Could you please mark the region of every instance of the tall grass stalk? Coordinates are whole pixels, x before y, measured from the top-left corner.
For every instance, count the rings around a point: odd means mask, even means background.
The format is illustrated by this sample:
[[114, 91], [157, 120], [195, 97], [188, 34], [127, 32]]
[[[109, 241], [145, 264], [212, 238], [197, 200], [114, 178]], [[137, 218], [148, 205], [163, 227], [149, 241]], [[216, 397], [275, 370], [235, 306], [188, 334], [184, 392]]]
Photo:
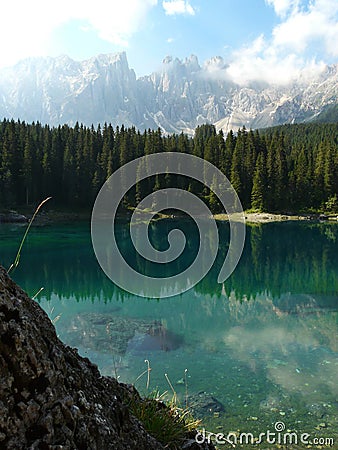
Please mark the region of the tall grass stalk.
[[52, 317], [54, 311], [54, 307], [52, 307], [50, 314], [50, 319], [53, 325], [55, 325], [56, 322], [61, 318], [62, 314], [63, 313], [61, 313], [53, 318]]
[[9, 268], [7, 272], [8, 273], [9, 273], [17, 267], [20, 261], [21, 251], [24, 243], [28, 234], [30, 228], [33, 222], [41, 207], [48, 201], [53, 197], [48, 197], [42, 201], [38, 206], [35, 211], [27, 227], [23, 237], [20, 244], [19, 248], [14, 261]]
[[177, 402], [177, 394], [167, 374], [168, 373], [165, 373], [165, 377], [173, 393], [173, 398], [172, 402], [176, 404]]
[[188, 408], [188, 388], [187, 375], [188, 369], [185, 369], [184, 374], [185, 391], [185, 407]]
[[151, 369], [149, 360], [146, 359], [144, 362], [147, 364], [147, 369], [140, 374], [136, 379], [133, 384], [133, 385], [137, 384], [135, 383], [146, 374], [147, 374], [147, 382], [146, 386], [147, 390], [149, 388], [150, 380], [150, 373]]
[[41, 287], [32, 297], [33, 300], [35, 300], [40, 293], [44, 290], [44, 287]]
[[117, 367], [115, 357], [113, 354], [113, 360], [114, 374], [117, 381], [119, 378], [117, 371]]
[[149, 360], [147, 359], [146, 358], [145, 363], [147, 363], [147, 382], [146, 386], [147, 390], [149, 389], [150, 379], [150, 373], [151, 369]]

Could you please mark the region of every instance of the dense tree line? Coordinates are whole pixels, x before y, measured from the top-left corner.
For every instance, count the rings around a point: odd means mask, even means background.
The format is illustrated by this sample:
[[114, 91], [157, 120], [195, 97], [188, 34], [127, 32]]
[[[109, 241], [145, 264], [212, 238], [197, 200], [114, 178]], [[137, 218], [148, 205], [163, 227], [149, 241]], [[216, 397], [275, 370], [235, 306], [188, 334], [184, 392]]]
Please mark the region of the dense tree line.
[[[201, 157], [220, 168], [234, 186], [245, 209], [276, 211], [291, 211], [313, 208], [335, 209], [337, 205], [338, 181], [338, 124], [321, 124], [287, 125], [260, 131], [241, 129], [236, 133], [230, 131], [225, 137], [222, 131], [217, 133], [213, 125], [198, 126], [192, 139], [185, 134], [163, 135], [160, 129], [141, 132], [133, 128], [113, 127], [109, 124], [96, 127], [86, 127], [77, 123], [73, 128], [66, 125], [53, 128], [36, 123], [30, 124], [12, 120], [3, 120], [0, 124], [0, 208], [35, 204], [47, 196], [53, 196], [55, 206], [66, 208], [90, 208], [102, 184], [116, 169], [135, 158], [153, 153], [171, 151], [188, 153]], [[137, 185], [129, 192], [124, 201], [124, 206], [133, 206], [144, 196], [156, 189], [174, 185], [194, 192], [203, 198], [215, 212], [220, 208], [214, 195], [199, 183], [168, 173], [161, 176], [152, 177]]]

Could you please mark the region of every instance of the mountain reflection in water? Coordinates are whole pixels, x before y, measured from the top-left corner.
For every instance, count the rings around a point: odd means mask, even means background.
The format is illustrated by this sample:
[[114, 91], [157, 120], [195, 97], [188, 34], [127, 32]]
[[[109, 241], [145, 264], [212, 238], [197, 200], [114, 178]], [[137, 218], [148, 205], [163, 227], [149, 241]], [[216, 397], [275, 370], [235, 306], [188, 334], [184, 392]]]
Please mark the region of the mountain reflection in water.
[[[229, 232], [227, 223], [219, 223], [220, 247], [217, 260], [208, 275], [192, 289], [179, 296], [158, 300], [150, 300], [131, 295], [114, 286], [98, 266], [92, 250], [88, 225], [54, 226], [32, 229], [23, 250], [19, 267], [12, 277], [33, 296], [41, 286], [45, 287], [38, 300], [52, 319], [58, 317], [56, 324], [58, 334], [67, 344], [77, 347], [80, 353], [95, 361], [103, 373], [120, 377], [122, 381], [135, 382], [141, 391], [145, 391], [145, 378], [138, 378], [146, 369], [145, 360], [151, 363], [150, 389], [169, 390], [164, 374], [168, 374], [179, 398], [184, 401], [186, 390], [184, 379], [186, 373], [189, 393], [194, 399], [199, 392], [202, 400], [213, 398], [225, 407], [215, 415], [207, 414], [203, 419], [211, 429], [255, 431], [264, 431], [281, 418], [290, 429], [338, 437], [338, 341], [337, 337], [338, 273], [338, 225], [326, 223], [272, 223], [247, 227], [247, 235], [243, 255], [235, 271], [225, 283], [217, 284], [217, 276], [228, 248]], [[174, 271], [187, 266], [195, 253], [198, 242], [188, 221], [171, 220], [155, 222], [150, 235], [158, 249], [165, 248], [168, 232], [178, 225], [186, 235], [188, 249], [179, 265], [168, 269]], [[0, 230], [0, 259], [7, 268], [12, 261], [22, 234], [22, 228], [1, 225]], [[120, 223], [123, 246], [135, 265], [140, 263], [128, 241], [127, 224]], [[201, 403], [196, 411], [207, 411]], [[150, 332], [152, 326], [159, 326], [154, 334]], [[163, 277], [168, 270], [162, 267]]]

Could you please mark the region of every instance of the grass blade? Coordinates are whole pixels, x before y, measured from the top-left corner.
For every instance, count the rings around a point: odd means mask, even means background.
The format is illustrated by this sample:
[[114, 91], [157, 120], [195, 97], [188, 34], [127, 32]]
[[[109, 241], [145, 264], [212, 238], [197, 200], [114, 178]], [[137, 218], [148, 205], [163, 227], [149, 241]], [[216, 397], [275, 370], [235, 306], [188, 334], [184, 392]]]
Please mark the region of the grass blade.
[[27, 227], [23, 237], [20, 244], [19, 248], [14, 261], [11, 265], [7, 271], [8, 274], [17, 267], [20, 261], [21, 251], [26, 238], [30, 228], [37, 214], [42, 206], [53, 197], [48, 197], [42, 201], [38, 206], [35, 211]]

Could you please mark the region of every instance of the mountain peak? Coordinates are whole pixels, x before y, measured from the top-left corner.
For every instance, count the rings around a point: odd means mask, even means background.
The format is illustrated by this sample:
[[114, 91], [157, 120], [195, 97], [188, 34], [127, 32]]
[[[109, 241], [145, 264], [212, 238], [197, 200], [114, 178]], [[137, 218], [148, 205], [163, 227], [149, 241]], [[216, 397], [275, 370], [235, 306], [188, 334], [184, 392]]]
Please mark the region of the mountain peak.
[[97, 62], [102, 65], [109, 65], [120, 64], [129, 67], [127, 59], [127, 56], [125, 51], [121, 52], [112, 53], [104, 54], [100, 54], [93, 57], [88, 60], [89, 61], [93, 62]]
[[236, 130], [244, 125], [248, 128], [258, 128], [294, 122], [307, 121], [319, 116], [327, 106], [337, 103], [338, 94], [337, 71], [338, 66], [327, 66], [316, 76], [304, 77], [291, 85], [275, 86], [259, 83], [244, 87], [229, 82], [226, 73], [226, 64], [221, 56], [212, 57], [200, 67], [197, 56], [191, 55], [183, 60], [169, 56], [164, 57], [161, 70], [150, 75], [137, 79], [134, 71], [129, 68], [126, 52], [101, 54], [84, 61], [75, 61], [65, 54], [55, 58], [30, 58], [19, 63], [13, 68], [0, 70], [0, 116], [55, 125], [66, 123], [72, 125], [77, 121], [87, 125], [107, 122], [115, 125], [136, 126], [139, 130], [159, 127], [165, 132], [184, 132], [192, 133], [196, 126], [205, 123], [212, 123], [226, 131], [230, 129]]
[[209, 71], [220, 70], [225, 69], [226, 67], [224, 60], [221, 56], [214, 56], [207, 60], [204, 64], [204, 68]]

